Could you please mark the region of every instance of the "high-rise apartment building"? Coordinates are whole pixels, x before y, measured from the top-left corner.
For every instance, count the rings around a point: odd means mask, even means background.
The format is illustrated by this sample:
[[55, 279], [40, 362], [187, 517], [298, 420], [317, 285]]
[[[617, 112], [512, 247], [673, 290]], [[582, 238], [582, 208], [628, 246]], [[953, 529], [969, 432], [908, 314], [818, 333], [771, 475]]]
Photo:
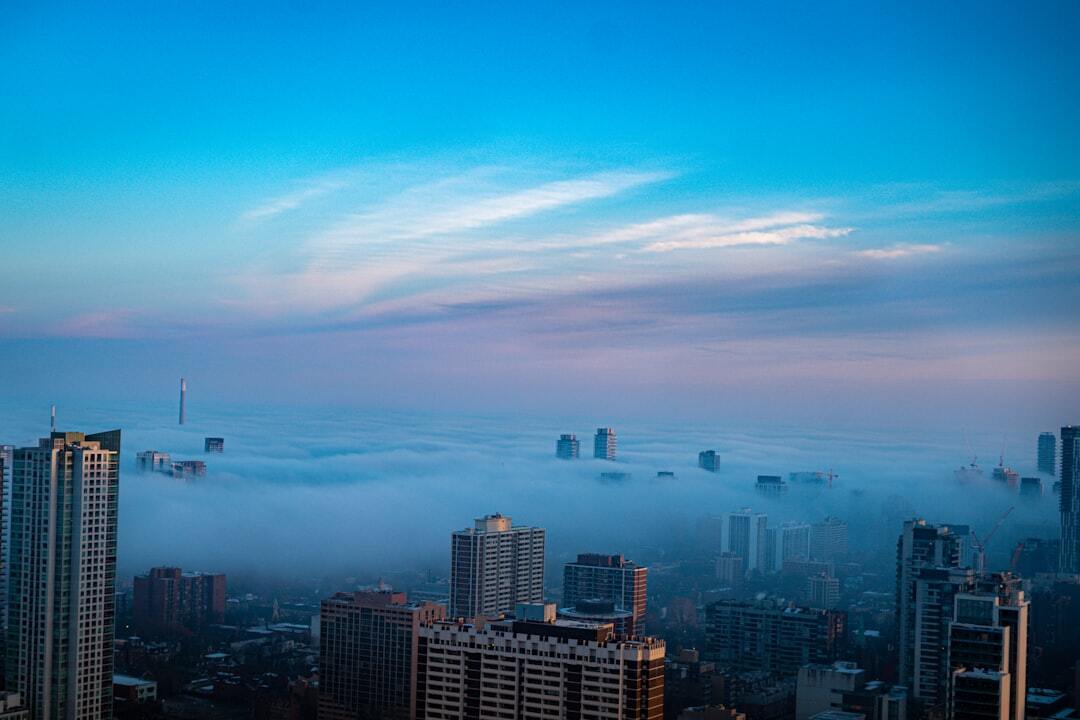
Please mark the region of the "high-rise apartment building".
[[1054, 475], [1056, 470], [1056, 456], [1057, 452], [1056, 443], [1056, 435], [1052, 432], [1044, 432], [1039, 434], [1037, 445], [1037, 468], [1038, 472]]
[[442, 620], [420, 629], [417, 671], [416, 720], [458, 720], [462, 718], [504, 718], [508, 720], [540, 720], [544, 718], [591, 718], [595, 720], [658, 720], [663, 719], [665, 642], [654, 638], [625, 639], [614, 636], [611, 625], [557, 620], [554, 605], [545, 605], [539, 614], [532, 608], [516, 609], [517, 619], [475, 624]]
[[810, 556], [810, 546], [811, 526], [806, 523], [789, 521], [769, 532], [775, 532], [774, 554], [772, 558], [772, 568], [777, 571], [782, 570], [785, 561], [801, 561], [808, 560]]
[[[1007, 720], [1024, 720], [1027, 694], [1027, 662], [1029, 605], [1018, 578], [1005, 574], [994, 574], [978, 578], [972, 589], [955, 595], [952, 619], [948, 627], [948, 657], [951, 685], [948, 696], [948, 717], [959, 720], [990, 709], [984, 691], [993, 690], [997, 699], [992, 713]], [[1004, 679], [1002, 686], [994, 682], [986, 683], [985, 673], [995, 674], [995, 680]]]
[[1075, 573], [1080, 572], [1080, 490], [1077, 486], [1077, 464], [1080, 454], [1078, 443], [1080, 439], [1080, 426], [1066, 426], [1061, 428], [1060, 437], [1061, 443], [1060, 486], [1059, 503], [1061, 522], [1060, 572]]
[[746, 561], [747, 571], [768, 570], [767, 549], [767, 515], [763, 513], [755, 513], [749, 507], [729, 513], [727, 517], [727, 531], [724, 551], [743, 557]]
[[185, 572], [175, 567], [157, 567], [149, 570], [147, 574], [135, 577], [133, 581], [133, 618], [136, 631], [145, 636], [168, 635], [195, 630], [205, 625], [224, 622], [226, 599], [226, 576], [222, 574], [212, 574], [197, 572]]
[[88, 435], [75, 432], [54, 432], [34, 447], [16, 449], [13, 457], [9, 618], [6, 670], [7, 690], [18, 692], [34, 720], [98, 720], [112, 717], [114, 618], [120, 430]]
[[963, 542], [948, 527], [928, 525], [924, 520], [910, 520], [905, 522], [897, 544], [896, 612], [898, 655], [898, 675], [900, 684], [911, 688], [913, 697], [921, 700], [919, 689], [915, 687], [916, 617], [917, 581], [923, 568], [959, 567], [963, 551]]
[[800, 667], [808, 663], [830, 663], [836, 660], [845, 638], [846, 614], [838, 611], [781, 606], [773, 602], [744, 602], [724, 599], [706, 605], [706, 658], [722, 666], [741, 672], [775, 672], [795, 675]]
[[811, 559], [826, 562], [835, 562], [846, 556], [848, 551], [848, 527], [847, 523], [835, 517], [830, 516], [825, 518], [822, 522], [814, 523], [810, 530], [809, 551]]
[[640, 627], [646, 612], [648, 569], [625, 559], [622, 555], [610, 555], [587, 553], [578, 555], [576, 561], [564, 564], [563, 585], [563, 606], [576, 607], [583, 601], [598, 599], [613, 601], [616, 609], [630, 611], [633, 615], [633, 627], [629, 633], [634, 634]]
[[698, 467], [710, 472], [718, 472], [720, 469], [720, 460], [718, 452], [714, 450], [699, 451], [698, 458]]
[[821, 609], [833, 609], [838, 606], [840, 595], [840, 586], [838, 578], [832, 576], [826, 573], [821, 573], [807, 578], [807, 588], [806, 593], [807, 603], [810, 608]]
[[556, 445], [556, 457], [563, 459], [575, 459], [579, 457], [580, 453], [580, 444], [575, 434], [561, 434]]
[[594, 458], [612, 461], [616, 459], [617, 444], [615, 431], [611, 428], [598, 428], [594, 438]]
[[321, 602], [320, 621], [318, 716], [320, 720], [409, 720], [416, 717], [414, 703], [416, 688], [419, 628], [443, 619], [446, 611], [442, 605], [430, 602], [410, 603], [405, 594], [386, 591], [361, 592], [339, 593]]
[[450, 615], [455, 618], [493, 617], [499, 614], [512, 612], [518, 602], [543, 602], [545, 531], [541, 528], [513, 526], [511, 517], [495, 514], [476, 519], [473, 527], [454, 532], [452, 536], [450, 581]]

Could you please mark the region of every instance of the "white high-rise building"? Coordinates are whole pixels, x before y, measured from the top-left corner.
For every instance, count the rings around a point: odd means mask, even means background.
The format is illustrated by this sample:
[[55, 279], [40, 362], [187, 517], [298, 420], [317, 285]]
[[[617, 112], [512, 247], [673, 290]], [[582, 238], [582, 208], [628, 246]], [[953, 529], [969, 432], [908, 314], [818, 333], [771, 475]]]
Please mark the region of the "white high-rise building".
[[616, 460], [617, 444], [616, 434], [613, 428], [597, 428], [594, 438], [594, 458], [612, 461]]
[[747, 571], [768, 570], [771, 564], [767, 556], [767, 515], [763, 513], [755, 513], [749, 507], [729, 513], [727, 517], [727, 530], [724, 551], [745, 558]]
[[473, 527], [454, 532], [452, 536], [450, 587], [450, 616], [454, 618], [493, 617], [501, 613], [511, 613], [519, 602], [534, 603], [543, 602], [545, 533], [543, 528], [513, 526], [511, 517], [495, 514], [476, 519]]
[[6, 666], [7, 689], [19, 692], [34, 720], [98, 720], [112, 717], [117, 512], [120, 430], [94, 434], [54, 432], [37, 446], [15, 450], [12, 474], [10, 612]]

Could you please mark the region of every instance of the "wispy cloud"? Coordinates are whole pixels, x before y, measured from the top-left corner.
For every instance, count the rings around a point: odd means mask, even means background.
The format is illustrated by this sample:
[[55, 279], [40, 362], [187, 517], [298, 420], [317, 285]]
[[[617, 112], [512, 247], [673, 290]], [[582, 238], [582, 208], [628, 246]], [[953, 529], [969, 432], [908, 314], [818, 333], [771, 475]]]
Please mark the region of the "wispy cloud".
[[15, 308], [11, 306], [0, 306], [0, 314], [7, 314], [15, 312]]
[[328, 194], [347, 186], [347, 182], [339, 178], [327, 178], [315, 182], [307, 187], [270, 199], [255, 207], [248, 210], [241, 214], [240, 219], [246, 223], [256, 223], [270, 219], [285, 212], [299, 208], [309, 201]]
[[917, 255], [936, 253], [942, 251], [942, 246], [937, 244], [897, 244], [889, 247], [865, 249], [855, 252], [858, 256], [876, 260], [888, 260], [899, 259]]

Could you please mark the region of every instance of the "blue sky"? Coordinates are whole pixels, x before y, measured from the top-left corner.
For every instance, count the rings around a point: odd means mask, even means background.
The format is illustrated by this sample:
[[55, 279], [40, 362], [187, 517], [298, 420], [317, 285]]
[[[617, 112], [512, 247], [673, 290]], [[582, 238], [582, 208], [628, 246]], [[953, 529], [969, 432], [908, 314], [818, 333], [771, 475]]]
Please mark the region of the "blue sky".
[[271, 383], [286, 386], [281, 399], [387, 405], [595, 406], [640, 397], [627, 411], [646, 412], [658, 402], [701, 411], [703, 395], [777, 410], [791, 388], [850, 410], [872, 389], [882, 401], [992, 394], [1002, 403], [1046, 401], [1075, 407], [1080, 339], [1073, 313], [1080, 296], [1079, 8], [1075, 3], [830, 4], [670, 3], [302, 5], [162, 2], [9, 6], [0, 27], [0, 262], [0, 375], [25, 378], [11, 392], [34, 395], [48, 382], [74, 393], [92, 381], [105, 393], [170, 392], [179, 373], [216, 397], [257, 396]]

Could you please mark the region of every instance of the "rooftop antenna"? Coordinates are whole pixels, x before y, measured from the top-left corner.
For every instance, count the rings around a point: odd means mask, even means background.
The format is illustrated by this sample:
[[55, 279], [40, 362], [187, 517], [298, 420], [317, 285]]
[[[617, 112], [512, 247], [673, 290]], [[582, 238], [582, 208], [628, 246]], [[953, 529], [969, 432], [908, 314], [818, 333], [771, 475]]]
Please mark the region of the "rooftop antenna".
[[179, 413], [179, 425], [185, 425], [185, 411], [186, 393], [187, 387], [185, 378], [181, 377], [180, 380], [180, 390]]
[[54, 403], [51, 407], [51, 432], [56, 432], [56, 407]]

